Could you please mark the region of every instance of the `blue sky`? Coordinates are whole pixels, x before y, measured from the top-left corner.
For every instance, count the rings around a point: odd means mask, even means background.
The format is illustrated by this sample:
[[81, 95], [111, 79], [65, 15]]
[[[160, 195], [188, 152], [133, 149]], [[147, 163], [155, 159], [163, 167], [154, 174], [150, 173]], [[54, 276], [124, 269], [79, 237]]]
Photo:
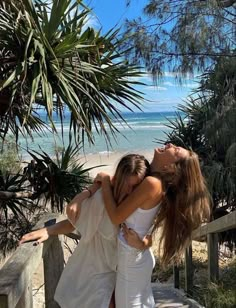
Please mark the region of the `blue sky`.
[[[186, 80], [181, 86], [176, 83], [175, 76], [168, 72], [166, 72], [162, 81], [158, 82], [157, 86], [153, 86], [152, 79], [148, 74], [144, 77], [140, 78], [140, 81], [144, 82], [149, 85], [137, 88], [145, 93], [145, 97], [147, 100], [143, 106], [143, 110], [147, 112], [170, 111], [174, 111], [179, 104], [183, 104], [185, 99], [192, 90], [197, 87], [197, 82], [192, 79]], [[86, 0], [85, 2], [89, 7], [93, 9], [94, 15], [91, 15], [91, 18], [89, 22], [93, 27], [101, 28], [104, 33], [116, 25], [121, 27], [126, 18], [131, 19], [141, 15], [143, 4], [147, 1], [139, 0], [132, 0], [130, 6], [126, 8], [126, 0]]]

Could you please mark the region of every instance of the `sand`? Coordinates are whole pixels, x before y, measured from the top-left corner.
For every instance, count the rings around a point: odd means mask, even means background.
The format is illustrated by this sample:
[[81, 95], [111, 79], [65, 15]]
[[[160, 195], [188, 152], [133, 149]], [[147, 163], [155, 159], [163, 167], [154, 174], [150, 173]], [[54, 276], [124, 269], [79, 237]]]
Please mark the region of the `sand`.
[[[94, 168], [89, 171], [91, 177], [94, 177], [97, 173], [102, 171], [105, 172], [109, 173], [111, 175], [113, 174], [120, 159], [125, 155], [133, 153], [133, 152], [128, 151], [130, 152], [116, 152], [92, 154], [80, 157], [80, 161], [85, 164], [83, 168]], [[153, 154], [153, 150], [148, 150], [144, 151], [140, 151], [139, 154], [143, 155], [150, 161], [151, 161]]]

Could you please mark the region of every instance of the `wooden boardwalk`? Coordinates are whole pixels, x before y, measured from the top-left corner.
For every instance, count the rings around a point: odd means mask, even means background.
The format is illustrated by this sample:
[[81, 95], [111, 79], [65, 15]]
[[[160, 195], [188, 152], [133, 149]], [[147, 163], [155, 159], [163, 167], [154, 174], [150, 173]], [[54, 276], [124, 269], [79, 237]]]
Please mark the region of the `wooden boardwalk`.
[[[32, 282], [32, 278], [37, 269], [43, 260], [44, 276], [44, 284], [46, 291], [43, 300], [45, 307], [55, 308], [59, 308], [57, 304], [53, 300], [56, 287], [64, 267], [63, 242], [62, 236], [56, 237], [51, 236], [43, 245], [34, 246], [32, 243], [27, 243], [18, 247], [14, 253], [0, 270], [0, 308], [32, 308], [33, 297]], [[209, 281], [213, 281], [217, 280], [219, 276], [218, 249], [218, 242], [217, 233], [236, 228], [236, 211], [234, 211], [220, 218], [202, 226], [193, 232], [192, 239], [197, 240], [207, 236], [208, 250], [208, 277]], [[177, 307], [190, 308], [204, 308], [196, 302], [186, 297], [180, 290], [173, 287], [179, 285], [179, 271], [174, 267], [174, 283], [170, 284], [153, 283], [152, 286], [157, 308], [173, 308]], [[192, 255], [191, 244], [185, 254], [185, 289], [190, 293], [193, 286], [193, 276]], [[35, 227], [36, 230], [50, 223], [63, 219], [59, 214], [48, 214], [41, 219]], [[73, 238], [77, 235], [73, 234]]]
[[162, 308], [174, 308], [178, 307], [185, 308], [203, 308], [203, 306], [202, 306], [195, 301], [185, 296], [184, 293], [177, 289], [173, 289], [173, 284], [155, 283], [153, 283], [152, 286], [154, 296], [156, 305], [155, 307]]

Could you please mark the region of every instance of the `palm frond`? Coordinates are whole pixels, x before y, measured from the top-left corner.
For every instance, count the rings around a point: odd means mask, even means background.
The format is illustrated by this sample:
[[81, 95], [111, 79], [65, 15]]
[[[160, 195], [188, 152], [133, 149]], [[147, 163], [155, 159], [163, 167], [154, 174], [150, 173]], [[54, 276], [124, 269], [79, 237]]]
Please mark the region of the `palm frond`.
[[57, 113], [62, 124], [64, 111], [68, 109], [71, 113], [71, 129], [77, 142], [86, 137], [90, 142], [94, 142], [92, 127], [104, 135], [109, 143], [109, 130], [114, 136], [118, 131], [113, 123], [113, 119], [124, 121], [119, 110], [120, 107], [131, 110], [133, 106], [140, 108], [143, 94], [137, 91], [134, 87], [140, 83], [133, 80], [140, 75], [140, 67], [131, 65], [123, 59], [123, 54], [117, 50], [123, 39], [117, 39], [119, 30], [113, 29], [103, 36], [99, 32], [85, 26], [90, 10], [82, 5], [82, 1], [55, 0], [50, 8], [49, 2], [26, 0], [21, 0], [20, 3], [4, 1], [0, 4], [0, 48], [1, 52], [0, 67], [0, 107], [3, 106], [1, 95], [8, 90], [8, 95], [4, 102], [5, 109], [0, 110], [1, 123], [0, 132], [4, 132], [3, 139], [8, 131], [12, 131], [16, 137], [24, 131], [30, 135], [30, 131], [39, 132], [41, 125], [49, 124], [32, 116], [37, 105], [45, 109], [52, 131], [56, 133], [56, 129], [52, 116], [53, 112]]

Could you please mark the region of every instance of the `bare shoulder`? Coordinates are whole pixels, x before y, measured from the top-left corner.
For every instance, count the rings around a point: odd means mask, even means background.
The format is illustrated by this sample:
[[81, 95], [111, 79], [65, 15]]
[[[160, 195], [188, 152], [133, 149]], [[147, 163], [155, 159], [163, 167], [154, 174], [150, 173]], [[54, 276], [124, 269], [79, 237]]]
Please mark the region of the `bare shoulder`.
[[162, 183], [160, 179], [156, 177], [152, 176], [147, 176], [143, 181], [141, 184], [142, 185], [142, 189], [146, 191], [148, 193], [153, 194], [153, 193], [157, 194], [162, 193]]
[[152, 186], [156, 187], [154, 188], [160, 187], [160, 188], [162, 187], [162, 183], [160, 179], [156, 177], [152, 176], [148, 176], [142, 181], [147, 185], [151, 187]]

